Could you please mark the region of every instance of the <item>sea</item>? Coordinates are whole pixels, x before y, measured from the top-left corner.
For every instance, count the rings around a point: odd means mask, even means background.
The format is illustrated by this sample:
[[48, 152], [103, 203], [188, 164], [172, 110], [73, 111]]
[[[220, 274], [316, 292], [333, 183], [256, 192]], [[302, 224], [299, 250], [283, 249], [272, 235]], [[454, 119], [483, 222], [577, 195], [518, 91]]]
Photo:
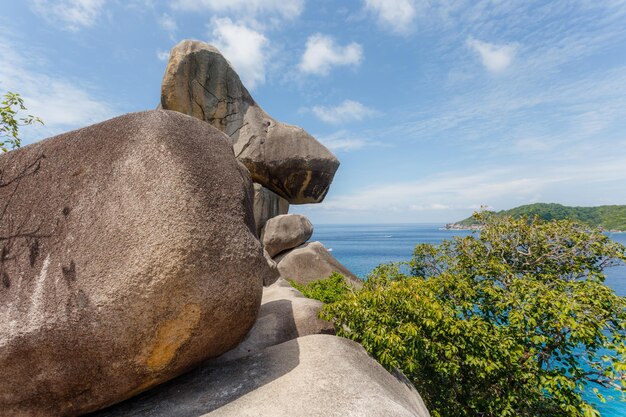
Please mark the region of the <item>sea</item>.
[[[455, 236], [467, 236], [475, 232], [462, 230], [446, 230], [443, 224], [378, 224], [356, 225], [349, 225], [316, 225], [311, 240], [317, 240], [324, 244], [340, 262], [356, 275], [364, 279], [372, 269], [383, 263], [406, 261], [410, 259], [415, 245], [419, 243], [426, 243], [437, 244], [446, 239], [450, 239]], [[588, 401], [595, 404], [603, 417], [626, 417], [626, 402], [616, 399], [601, 403], [591, 391], [586, 397]], [[626, 296], [626, 266], [618, 266], [605, 270], [607, 277], [605, 283], [621, 296]], [[608, 233], [610, 238], [626, 246], [626, 233]], [[614, 395], [613, 391], [600, 389], [601, 393], [608, 397]]]

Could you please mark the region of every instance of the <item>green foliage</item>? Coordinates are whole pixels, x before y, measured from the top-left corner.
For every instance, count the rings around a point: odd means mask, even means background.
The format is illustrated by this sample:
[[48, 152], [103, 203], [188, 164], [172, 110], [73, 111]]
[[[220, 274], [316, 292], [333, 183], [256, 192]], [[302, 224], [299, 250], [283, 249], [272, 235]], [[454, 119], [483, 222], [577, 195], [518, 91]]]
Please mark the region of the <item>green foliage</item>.
[[21, 143], [19, 136], [19, 128], [23, 126], [30, 125], [37, 123], [44, 124], [39, 118], [32, 115], [28, 115], [24, 117], [19, 117], [18, 112], [27, 110], [23, 100], [19, 94], [8, 92], [3, 96], [3, 100], [0, 104], [0, 153], [8, 152], [10, 150], [19, 147]]
[[337, 333], [360, 343], [387, 368], [397, 367], [412, 380], [434, 416], [594, 416], [600, 414], [581, 397], [584, 390], [597, 386], [610, 387], [622, 393], [626, 387], [626, 298], [620, 297], [604, 284], [603, 269], [626, 260], [626, 249], [598, 231], [567, 220], [551, 222], [525, 218], [516, 219], [482, 213], [476, 217], [484, 225], [478, 236], [459, 237], [436, 246], [425, 244], [417, 245], [407, 276], [395, 265], [381, 266], [373, 272], [360, 292], [346, 294], [342, 300], [324, 307], [324, 318], [334, 321]]
[[292, 280], [289, 281], [292, 286], [300, 291], [305, 297], [315, 299], [321, 301], [326, 304], [336, 302], [344, 298], [344, 296], [352, 290], [349, 284], [347, 284], [344, 276], [338, 273], [334, 272], [328, 278], [311, 282], [306, 285], [302, 285]]
[[[572, 207], [556, 204], [536, 203], [497, 212], [496, 214], [502, 216], [510, 216], [516, 218], [526, 216], [531, 218], [537, 216], [546, 221], [567, 219], [581, 222], [593, 227], [602, 227], [608, 230], [619, 230], [626, 231], [626, 205], [617, 205], [590, 207]], [[474, 217], [471, 217], [454, 224], [459, 226], [468, 227], [474, 226], [478, 223]]]

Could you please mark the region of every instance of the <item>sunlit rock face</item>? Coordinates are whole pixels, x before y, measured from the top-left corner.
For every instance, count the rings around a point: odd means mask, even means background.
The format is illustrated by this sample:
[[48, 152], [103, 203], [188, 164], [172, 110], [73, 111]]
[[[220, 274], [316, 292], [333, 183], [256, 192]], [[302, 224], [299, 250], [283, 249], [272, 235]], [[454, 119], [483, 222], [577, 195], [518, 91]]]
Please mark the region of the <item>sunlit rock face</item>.
[[284, 251], [292, 249], [305, 243], [313, 235], [313, 227], [311, 223], [305, 216], [297, 214], [287, 214], [274, 217], [266, 222], [261, 238], [261, 241], [266, 251], [273, 257]]
[[82, 414], [123, 400], [181, 374], [209, 358], [223, 354], [241, 342], [256, 319], [262, 296], [262, 284], [272, 273], [256, 235], [252, 209], [252, 184], [246, 169], [234, 158], [229, 140], [222, 132], [192, 117], [168, 110], [130, 114], [46, 140], [0, 156], [0, 416], [61, 416]]
[[230, 64], [218, 50], [211, 45], [198, 41], [184, 40], [172, 49], [161, 87], [161, 105], [163, 109], [178, 111], [205, 121], [222, 131], [231, 139], [236, 157], [247, 166], [253, 180], [274, 192], [292, 204], [320, 203], [327, 193], [339, 164], [337, 158], [325, 147], [303, 129], [276, 121], [263, 110], [253, 99]]

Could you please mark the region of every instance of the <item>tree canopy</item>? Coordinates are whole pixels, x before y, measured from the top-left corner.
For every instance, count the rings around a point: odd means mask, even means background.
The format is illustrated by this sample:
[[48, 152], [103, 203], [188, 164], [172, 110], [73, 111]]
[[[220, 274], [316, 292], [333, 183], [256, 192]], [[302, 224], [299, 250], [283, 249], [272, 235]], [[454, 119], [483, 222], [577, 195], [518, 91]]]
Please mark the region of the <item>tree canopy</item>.
[[612, 388], [622, 397], [626, 384], [626, 298], [618, 296], [604, 284], [604, 269], [626, 260], [626, 249], [598, 231], [582, 224], [566, 220], [547, 222], [537, 218], [512, 218], [481, 213], [475, 217], [483, 225], [480, 234], [444, 241], [441, 245], [421, 244], [415, 248], [413, 259], [403, 269], [398, 265], [383, 265], [372, 271], [362, 291], [345, 293], [339, 301], [325, 306], [323, 316], [335, 323], [337, 333], [360, 343], [386, 367], [400, 369], [414, 383], [434, 416], [594, 416], [600, 414], [584, 399], [583, 392], [598, 387]]

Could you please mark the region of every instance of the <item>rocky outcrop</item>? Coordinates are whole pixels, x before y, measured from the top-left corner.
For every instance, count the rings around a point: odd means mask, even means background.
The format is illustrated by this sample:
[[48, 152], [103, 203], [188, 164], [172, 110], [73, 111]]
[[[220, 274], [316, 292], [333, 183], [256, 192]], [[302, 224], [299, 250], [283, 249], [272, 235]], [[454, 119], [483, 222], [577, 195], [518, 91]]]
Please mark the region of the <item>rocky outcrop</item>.
[[313, 232], [313, 226], [305, 216], [297, 214], [287, 214], [274, 217], [268, 220], [263, 230], [261, 237], [261, 241], [265, 249], [273, 257], [286, 250], [292, 249], [305, 243], [311, 236]]
[[336, 272], [344, 276], [347, 282], [359, 289], [362, 285], [362, 281], [348, 270], [319, 242], [309, 242], [274, 258], [278, 265], [278, 270], [282, 279], [292, 280], [303, 285], [305, 285], [313, 281], [324, 279]]
[[289, 205], [288, 201], [261, 185], [254, 183], [254, 215], [258, 236], [261, 236], [262, 230], [266, 222], [270, 219], [279, 215], [287, 214], [289, 210]]
[[0, 414], [10, 416], [56, 416], [80, 414], [120, 401], [190, 370], [205, 359], [223, 354], [241, 342], [256, 319], [261, 299], [263, 279], [270, 270], [257, 240], [252, 210], [252, 186], [248, 173], [238, 165], [226, 135], [207, 124], [177, 112], [154, 111], [130, 114], [46, 140], [0, 156], [0, 237], [0, 274], [2, 278], [0, 288]]
[[236, 157], [246, 165], [254, 181], [273, 191], [293, 204], [315, 203], [323, 201], [340, 163], [331, 152], [301, 128], [284, 124], [273, 119], [255, 102], [230, 64], [214, 46], [197, 41], [184, 40], [172, 49], [162, 84], [161, 95], [161, 108], [177, 111], [206, 121], [225, 133], [232, 141]]
[[211, 361], [211, 364], [223, 363], [228, 361], [260, 352], [264, 349], [299, 337], [315, 334], [334, 334], [334, 325], [317, 317], [323, 305], [320, 301], [304, 297], [301, 292], [292, 287], [287, 281], [280, 279], [272, 285], [263, 289], [263, 297], [259, 314], [255, 323], [243, 342], [234, 349]]
[[361, 346], [350, 340], [328, 335], [312, 335], [292, 340], [266, 349], [257, 354], [215, 366], [205, 366], [128, 401], [98, 413], [93, 417], [162, 417], [179, 416], [298, 417], [343, 416], [378, 417], [425, 417], [430, 416], [419, 395], [407, 380], [400, 375], [392, 375], [367, 354]]

